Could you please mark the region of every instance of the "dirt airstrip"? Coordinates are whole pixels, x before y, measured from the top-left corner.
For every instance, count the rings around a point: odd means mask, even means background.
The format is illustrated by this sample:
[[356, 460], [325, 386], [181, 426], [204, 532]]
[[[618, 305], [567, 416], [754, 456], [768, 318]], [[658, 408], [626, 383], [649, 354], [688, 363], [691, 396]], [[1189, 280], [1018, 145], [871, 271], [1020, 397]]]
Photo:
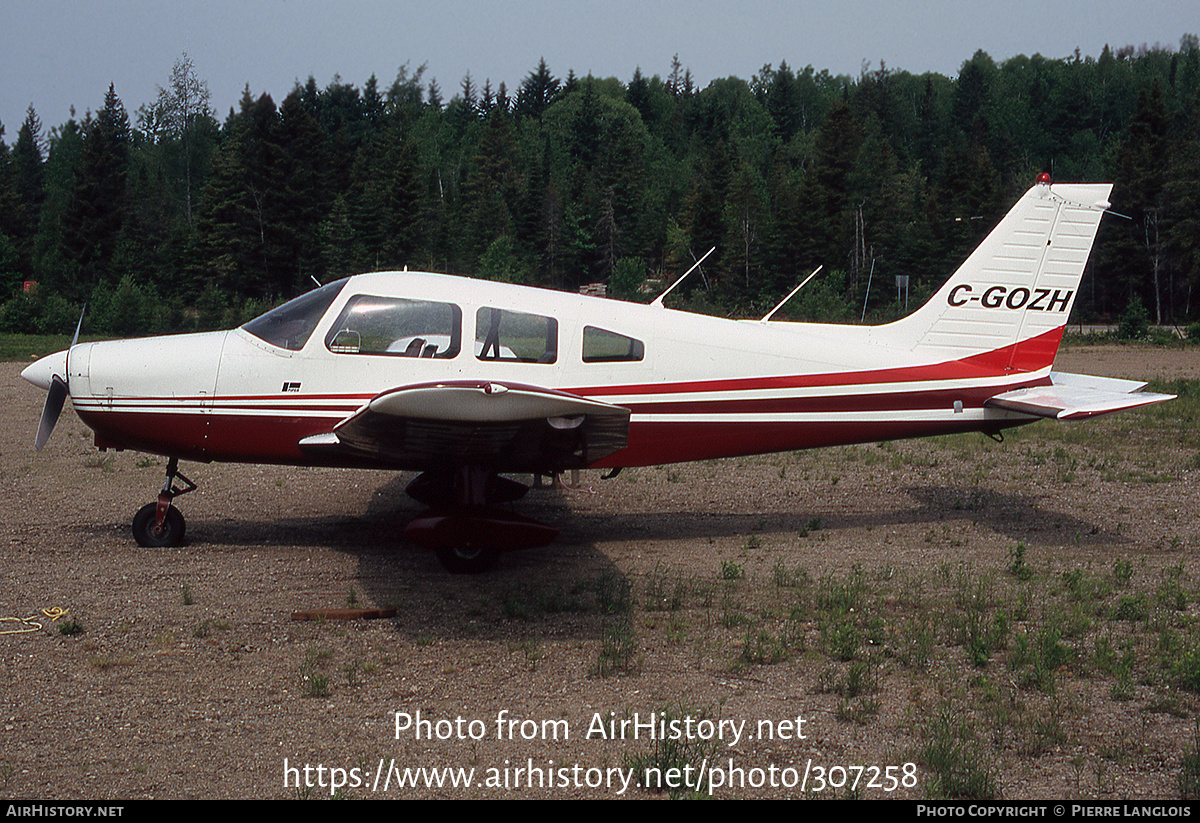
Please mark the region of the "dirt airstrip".
[[[0, 397], [8, 423], [0, 433], [0, 618], [0, 649], [0, 796], [49, 798], [408, 797], [666, 797], [636, 784], [646, 765], [672, 766], [716, 797], [925, 797], [941, 792], [1009, 798], [1177, 798], [1200, 702], [1176, 662], [1196, 647], [1200, 538], [1197, 441], [1190, 424], [1158, 411], [1115, 416], [1068, 428], [1041, 422], [997, 444], [980, 435], [627, 471], [611, 481], [584, 472], [579, 489], [533, 490], [516, 510], [563, 529], [554, 546], [509, 555], [492, 575], [454, 578], [400, 534], [419, 506], [402, 493], [409, 477], [377, 472], [184, 464], [200, 489], [180, 499], [190, 539], [180, 550], [138, 549], [128, 534], [131, 515], [161, 487], [165, 460], [132, 453], [100, 453], [69, 409], [42, 453], [31, 447], [43, 396], [17, 377], [22, 364], [0, 363]], [[1058, 368], [1130, 378], [1200, 379], [1200, 351], [1094, 347], [1064, 350]], [[295, 622], [293, 611], [394, 605], [392, 620]], [[67, 610], [54, 621], [42, 609]]]

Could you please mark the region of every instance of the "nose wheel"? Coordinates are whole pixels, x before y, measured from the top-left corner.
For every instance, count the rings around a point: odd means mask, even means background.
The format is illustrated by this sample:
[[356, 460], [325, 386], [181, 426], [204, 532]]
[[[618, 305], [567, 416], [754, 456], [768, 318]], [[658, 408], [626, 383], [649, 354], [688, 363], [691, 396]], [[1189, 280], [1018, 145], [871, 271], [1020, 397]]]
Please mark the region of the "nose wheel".
[[182, 543], [186, 528], [185, 520], [179, 510], [173, 507], [168, 507], [161, 524], [157, 522], [159, 503], [148, 503], [139, 510], [133, 519], [132, 526], [133, 535], [138, 545], [144, 547], [173, 547]]
[[[196, 484], [178, 471], [178, 459], [171, 457], [168, 464], [166, 482], [156, 502], [147, 504], [138, 511], [132, 522], [133, 535], [138, 545], [145, 547], [166, 547], [177, 546], [182, 543], [187, 527], [183, 516], [172, 504], [174, 498], [196, 489]], [[183, 483], [183, 487], [177, 487], [174, 482], [177, 478]]]

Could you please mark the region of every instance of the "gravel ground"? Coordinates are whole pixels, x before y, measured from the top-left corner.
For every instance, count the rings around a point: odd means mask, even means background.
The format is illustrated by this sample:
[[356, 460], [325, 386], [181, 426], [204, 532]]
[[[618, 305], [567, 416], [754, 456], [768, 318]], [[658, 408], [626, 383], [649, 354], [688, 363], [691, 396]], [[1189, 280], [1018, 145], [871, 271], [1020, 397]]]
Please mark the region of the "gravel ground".
[[[942, 733], [956, 762], [978, 762], [988, 794], [1009, 798], [1168, 798], [1178, 796], [1181, 757], [1192, 745], [1198, 698], [1147, 663], [1164, 634], [1146, 623], [1112, 621], [1119, 590], [1099, 601], [1047, 687], [1012, 662], [1025, 627], [1068, 620], [1066, 582], [1115, 580], [1114, 562], [1128, 561], [1134, 586], [1179, 580], [1185, 604], [1170, 615], [1175, 639], [1194, 644], [1200, 533], [1195, 451], [1133, 413], [1085, 424], [1081, 441], [1044, 422], [1001, 445], [975, 436], [626, 471], [610, 482], [585, 472], [579, 489], [534, 490], [517, 510], [563, 529], [554, 546], [510, 555], [489, 576], [454, 578], [400, 535], [417, 506], [402, 493], [408, 477], [388, 473], [224, 465], [182, 467], [201, 487], [178, 502], [188, 521], [188, 545], [167, 551], [137, 548], [128, 521], [161, 485], [165, 461], [131, 453], [98, 453], [70, 410], [42, 453], [31, 448], [42, 396], [17, 378], [21, 364], [0, 364], [0, 393], [11, 423], [0, 435], [2, 499], [0, 617], [35, 618], [36, 630], [0, 636], [0, 795], [49, 798], [530, 797], [658, 797], [622, 780], [657, 751], [646, 721], [679, 720], [677, 741], [718, 797], [843, 796], [841, 767], [865, 767], [858, 796], [913, 798], [943, 792], [925, 742]], [[1086, 346], [1060, 353], [1059, 369], [1122, 377], [1200, 378], [1200, 352]], [[983, 665], [972, 665], [947, 613], [973, 614], [966, 598], [1007, 616], [1008, 633]], [[293, 611], [394, 605], [393, 620], [296, 622]], [[854, 591], [845, 617], [858, 641], [843, 655], [833, 641], [831, 594]], [[397, 786], [406, 769], [474, 769], [471, 787], [438, 785], [432, 770], [415, 786]], [[1137, 678], [1122, 680], [1098, 663], [1106, 643], [1139, 659]], [[914, 659], [910, 640], [931, 624], [924, 654]], [[1015, 546], [1033, 579], [1012, 575]], [[56, 622], [40, 614], [51, 607], [69, 611]]]

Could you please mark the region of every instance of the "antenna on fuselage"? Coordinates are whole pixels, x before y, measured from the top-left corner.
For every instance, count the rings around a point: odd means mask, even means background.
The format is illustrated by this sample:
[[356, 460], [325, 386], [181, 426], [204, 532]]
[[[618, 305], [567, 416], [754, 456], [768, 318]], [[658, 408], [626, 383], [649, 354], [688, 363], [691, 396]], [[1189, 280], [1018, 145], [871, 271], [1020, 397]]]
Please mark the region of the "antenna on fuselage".
[[818, 266], [815, 270], [798, 285], [778, 304], [758, 322], [764, 323], [768, 322], [773, 315], [780, 309], [805, 285], [823, 269], [823, 264]]
[[663, 301], [666, 296], [674, 289], [693, 271], [700, 266], [703, 261], [716, 250], [714, 246], [680, 277], [651, 303], [652, 306], [664, 307]]

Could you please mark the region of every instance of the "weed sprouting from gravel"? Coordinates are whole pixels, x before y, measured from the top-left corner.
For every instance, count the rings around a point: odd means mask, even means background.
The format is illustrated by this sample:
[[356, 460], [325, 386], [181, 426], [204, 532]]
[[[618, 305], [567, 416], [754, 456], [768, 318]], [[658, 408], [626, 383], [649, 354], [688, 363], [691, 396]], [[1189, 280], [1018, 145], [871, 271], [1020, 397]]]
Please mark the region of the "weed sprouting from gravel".
[[306, 651], [305, 658], [300, 665], [300, 676], [304, 697], [319, 698], [328, 697], [331, 693], [330, 679], [324, 668], [333, 655], [332, 649], [309, 647]]
[[56, 629], [59, 634], [63, 636], [75, 636], [84, 633], [84, 628], [82, 624], [74, 618], [70, 618], [56, 624]]
[[956, 799], [995, 800], [1001, 797], [994, 758], [966, 719], [950, 703], [942, 703], [921, 731], [921, 741], [912, 757], [928, 771], [923, 785], [927, 796], [936, 799]]
[[[672, 799], [690, 796], [702, 796], [703, 785], [687, 785], [686, 775], [702, 775], [702, 764], [715, 762], [717, 743], [715, 739], [705, 739], [697, 735], [664, 735], [653, 741], [647, 750], [641, 753], [625, 755], [622, 766], [632, 771], [637, 784], [648, 791], [658, 793], [667, 792]], [[711, 718], [711, 711], [694, 707], [682, 702], [667, 706], [654, 713], [654, 722], [668, 729], [690, 722], [694, 724]]]

